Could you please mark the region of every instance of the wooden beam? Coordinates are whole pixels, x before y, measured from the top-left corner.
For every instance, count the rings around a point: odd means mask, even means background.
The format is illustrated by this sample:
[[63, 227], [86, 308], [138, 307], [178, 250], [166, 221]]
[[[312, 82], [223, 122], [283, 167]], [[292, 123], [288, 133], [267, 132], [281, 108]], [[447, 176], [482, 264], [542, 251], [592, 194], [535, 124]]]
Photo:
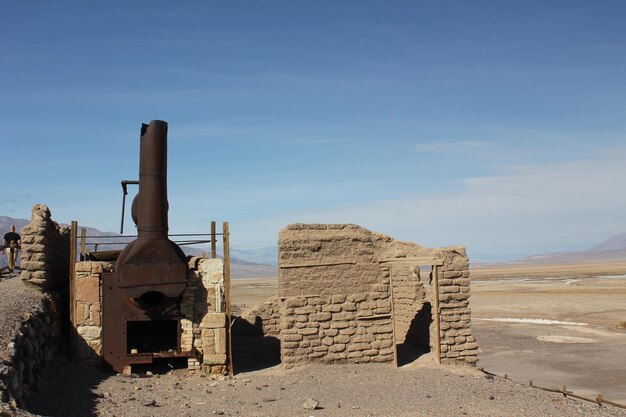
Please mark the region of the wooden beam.
[[217, 257], [216, 244], [216, 223], [215, 221], [211, 221], [211, 258], [214, 259]]
[[344, 265], [352, 265], [356, 264], [356, 261], [339, 261], [339, 262], [317, 263], [291, 264], [293, 265], [279, 265], [279, 268], [285, 269], [294, 268], [317, 267], [327, 266]]
[[223, 222], [223, 247], [224, 255], [223, 253], [224, 269], [224, 287], [225, 305], [226, 323], [228, 358], [228, 366], [229, 374], [232, 378], [234, 374], [232, 348], [231, 325], [231, 311], [230, 288], [230, 279], [231, 281], [230, 270], [229, 223], [227, 222]]
[[397, 369], [398, 365], [398, 353], [396, 339], [396, 325], [394, 303], [393, 276], [393, 272], [392, 265], [389, 265], [389, 281], [391, 302], [391, 306], [392, 336], [394, 355], [394, 365]]
[[437, 265], [432, 265], [432, 279], [433, 307], [434, 318], [435, 332], [435, 343], [434, 341], [435, 351], [434, 353], [435, 357], [435, 363], [440, 366], [441, 362], [441, 345], [440, 322], [440, 313], [439, 296], [438, 269], [439, 269]]
[[82, 261], [86, 260], [86, 252], [85, 248], [86, 242], [86, 228], [82, 226], [81, 230], [80, 247], [80, 261]]
[[70, 355], [73, 356], [76, 351], [76, 341], [75, 332], [73, 328], [76, 323], [75, 292], [75, 282], [76, 278], [75, 274], [75, 270], [77, 247], [77, 239], [78, 225], [77, 221], [72, 221], [71, 224], [70, 235], [69, 271], [70, 315], [70, 326], [72, 327], [70, 330]]
[[427, 265], [438, 266], [443, 265], [443, 260], [439, 258], [433, 257], [407, 257], [403, 258], [385, 258], [379, 259], [378, 263], [407, 263], [415, 265]]

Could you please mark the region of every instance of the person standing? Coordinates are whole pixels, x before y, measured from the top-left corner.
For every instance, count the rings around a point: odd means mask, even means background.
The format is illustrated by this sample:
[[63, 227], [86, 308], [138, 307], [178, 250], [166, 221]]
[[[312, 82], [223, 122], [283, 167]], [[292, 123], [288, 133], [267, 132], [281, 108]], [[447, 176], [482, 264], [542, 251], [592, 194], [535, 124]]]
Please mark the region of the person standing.
[[8, 268], [10, 273], [12, 273], [15, 267], [15, 263], [21, 242], [21, 236], [15, 232], [15, 226], [11, 225], [9, 232], [4, 235], [4, 242], [3, 240], [4, 251], [7, 256], [8, 260]]

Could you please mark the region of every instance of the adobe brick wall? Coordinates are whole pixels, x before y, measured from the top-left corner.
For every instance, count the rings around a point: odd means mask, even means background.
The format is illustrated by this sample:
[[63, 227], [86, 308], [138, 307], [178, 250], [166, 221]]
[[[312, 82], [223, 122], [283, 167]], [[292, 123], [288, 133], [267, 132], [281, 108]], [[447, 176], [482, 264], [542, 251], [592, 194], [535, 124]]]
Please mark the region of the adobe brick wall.
[[277, 337], [280, 333], [280, 328], [282, 309], [282, 303], [283, 299], [275, 296], [242, 313], [240, 318], [252, 325], [259, 333], [265, 336]]
[[440, 326], [441, 332], [441, 357], [442, 363], [462, 362], [471, 364], [475, 364], [478, 360], [478, 345], [471, 331], [471, 310], [469, 305], [470, 291], [470, 280], [469, 261], [464, 247], [455, 247], [442, 250], [442, 256], [444, 260], [439, 281], [439, 295], [441, 322]]
[[281, 361], [287, 368], [306, 362], [338, 363], [391, 362], [395, 357], [394, 343], [430, 344], [430, 350], [434, 355], [436, 351], [435, 308], [435, 291], [432, 287], [432, 274], [420, 274], [419, 265], [438, 265], [439, 287], [440, 347], [442, 363], [476, 364], [478, 347], [471, 331], [469, 300], [470, 291], [469, 262], [463, 246], [432, 249], [409, 242], [402, 242], [352, 224], [293, 224], [281, 230], [279, 237], [279, 295], [244, 313], [241, 318], [261, 326], [263, 335], [273, 335], [281, 340]]

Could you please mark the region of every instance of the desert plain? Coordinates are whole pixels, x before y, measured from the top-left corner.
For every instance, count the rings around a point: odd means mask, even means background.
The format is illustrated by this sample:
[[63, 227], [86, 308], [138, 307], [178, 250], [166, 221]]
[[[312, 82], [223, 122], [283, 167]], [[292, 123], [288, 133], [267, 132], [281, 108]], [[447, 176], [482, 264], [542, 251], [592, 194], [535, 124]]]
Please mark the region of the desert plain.
[[[613, 261], [546, 265], [503, 264], [471, 268], [471, 290], [472, 328], [480, 347], [478, 367], [527, 385], [530, 381], [539, 386], [554, 388], [565, 387], [579, 394], [591, 397], [601, 394], [607, 399], [626, 404], [626, 261]], [[278, 281], [276, 277], [232, 280], [232, 302], [236, 310], [240, 312], [277, 293]]]

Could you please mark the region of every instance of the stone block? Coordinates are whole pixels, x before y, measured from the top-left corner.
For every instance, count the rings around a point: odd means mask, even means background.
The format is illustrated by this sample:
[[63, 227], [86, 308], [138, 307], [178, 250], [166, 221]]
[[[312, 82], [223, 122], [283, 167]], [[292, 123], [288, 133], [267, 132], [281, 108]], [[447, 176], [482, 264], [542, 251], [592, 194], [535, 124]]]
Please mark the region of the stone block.
[[313, 328], [309, 327], [307, 328], [306, 328], [298, 330], [298, 333], [302, 335], [307, 336], [317, 335], [318, 334], [318, 330], [317, 328]]
[[374, 293], [370, 293], [370, 298], [373, 300], [385, 299], [390, 297], [390, 294], [385, 292], [386, 293], [378, 292], [372, 292]]
[[346, 295], [333, 295], [331, 298], [331, 303], [334, 304], [340, 304], [345, 302], [346, 300]]
[[225, 327], [220, 329], [216, 329], [214, 330], [215, 334], [215, 352], [218, 353], [226, 353], [227, 339], [226, 335], [226, 331]]
[[316, 313], [316, 311], [315, 307], [307, 305], [307, 306], [300, 307], [296, 307], [294, 310], [294, 313], [299, 315], [304, 314], [309, 314]]
[[88, 276], [88, 277], [77, 279], [75, 282], [75, 300], [78, 301], [94, 303], [100, 303], [100, 284], [99, 280], [97, 276]]
[[346, 321], [337, 321], [331, 323], [331, 328], [340, 329], [344, 329], [350, 327], [349, 323]]
[[308, 304], [306, 298], [298, 297], [294, 297], [292, 298], [287, 298], [285, 301], [285, 307], [288, 308], [303, 307]]
[[202, 319], [201, 324], [200, 322], [200, 327], [209, 329], [210, 328], [226, 328], [226, 313], [207, 313]]
[[226, 364], [226, 354], [224, 353], [211, 353], [209, 354], [204, 354], [203, 357], [203, 364], [206, 365], [222, 365]]
[[321, 340], [322, 344], [323, 344], [327, 346], [332, 346], [330, 345], [334, 344], [334, 339], [331, 337], [325, 337]]
[[329, 347], [330, 352], [336, 353], [345, 351], [346, 345], [344, 344], [338, 343]]
[[82, 337], [87, 341], [100, 340], [101, 338], [101, 334], [102, 328], [98, 326], [79, 326], [77, 329], [78, 334]]
[[342, 308], [341, 305], [337, 304], [330, 304], [332, 305], [328, 305], [322, 306], [322, 312], [326, 312], [335, 313], [341, 312]]
[[302, 340], [303, 338], [304, 337], [300, 334], [285, 334], [282, 336], [282, 340], [285, 342], [297, 342]]
[[351, 343], [347, 348], [349, 352], [367, 350], [371, 348], [371, 345], [368, 343]]
[[333, 313], [332, 316], [332, 320], [335, 321], [347, 321], [354, 320], [355, 316], [355, 313], [349, 312], [342, 312], [338, 313]]
[[353, 338], [353, 342], [374, 342], [375, 340], [375, 338], [373, 334], [365, 334], [361, 335], [358, 335]]
[[96, 326], [101, 326], [101, 312], [100, 305], [99, 303], [95, 303], [90, 305], [89, 310], [89, 319], [92, 324]]
[[350, 359], [355, 359], [363, 357], [363, 355], [362, 351], [353, 351], [349, 353], [348, 352], [347, 358]]
[[343, 311], [348, 312], [353, 312], [357, 310], [356, 304], [352, 302], [345, 302], [342, 306]]
[[332, 316], [332, 314], [327, 312], [322, 312], [318, 313], [315, 313], [310, 316], [310, 320], [319, 322], [323, 322], [331, 320]]

